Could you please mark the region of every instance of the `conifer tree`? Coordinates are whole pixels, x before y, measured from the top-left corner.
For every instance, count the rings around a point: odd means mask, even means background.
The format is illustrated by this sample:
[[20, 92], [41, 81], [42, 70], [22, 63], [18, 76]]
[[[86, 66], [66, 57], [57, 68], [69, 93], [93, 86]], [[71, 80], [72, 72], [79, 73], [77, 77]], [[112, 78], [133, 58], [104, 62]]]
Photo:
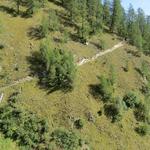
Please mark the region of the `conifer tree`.
[[53, 89], [57, 88], [64, 89], [69, 89], [73, 88], [73, 86], [75, 75], [76, 69], [73, 56], [72, 54], [67, 52], [62, 49], [56, 48], [52, 48], [52, 46], [49, 40], [50, 39], [46, 39], [41, 45], [40, 49], [41, 53], [41, 57], [43, 64], [43, 68], [45, 68], [44, 72], [46, 72], [44, 78], [43, 77], [43, 82], [49, 87]]
[[79, 14], [77, 15], [82, 17], [79, 18], [79, 32], [78, 30], [79, 36], [80, 38], [83, 43], [85, 43], [87, 40], [89, 33], [89, 24], [87, 20], [87, 1], [85, 0], [80, 0], [78, 1], [80, 5], [79, 4], [78, 10]]
[[111, 32], [119, 33], [118, 32], [118, 31], [122, 18], [123, 14], [122, 16], [122, 9], [120, 0], [113, 0], [113, 9], [111, 23], [111, 27], [110, 28]]
[[102, 27], [102, 5], [100, 0], [87, 0], [87, 11], [88, 21], [92, 31], [93, 32], [95, 33], [98, 29]]
[[103, 11], [103, 21], [106, 26], [110, 26], [110, 21], [111, 17], [110, 12], [110, 1], [108, 0], [104, 0]]
[[144, 12], [140, 7], [137, 12], [138, 12], [137, 17], [140, 30], [143, 36], [144, 31], [144, 27], [146, 22], [145, 21], [145, 16]]

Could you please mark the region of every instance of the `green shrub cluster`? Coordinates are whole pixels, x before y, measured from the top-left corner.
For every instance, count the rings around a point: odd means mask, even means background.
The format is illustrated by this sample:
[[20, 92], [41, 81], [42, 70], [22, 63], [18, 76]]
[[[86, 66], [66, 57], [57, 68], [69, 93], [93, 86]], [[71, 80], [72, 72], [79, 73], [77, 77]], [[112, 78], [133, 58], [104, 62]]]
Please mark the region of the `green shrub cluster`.
[[123, 98], [124, 103], [125, 102], [127, 107], [134, 108], [139, 102], [139, 100], [136, 94], [132, 92], [128, 92]]
[[107, 116], [112, 119], [112, 122], [120, 121], [121, 120], [123, 116], [123, 112], [125, 108], [125, 106], [123, 102], [120, 98], [116, 97], [118, 98], [115, 98], [113, 102], [110, 103], [105, 105], [105, 112], [106, 116]]
[[79, 146], [79, 139], [76, 135], [75, 133], [62, 129], [58, 129], [54, 131], [51, 136], [52, 136], [52, 140], [54, 140], [59, 147], [65, 150], [76, 150]]
[[137, 133], [141, 135], [141, 136], [145, 136], [145, 135], [149, 134], [149, 132], [150, 130], [148, 125], [146, 124], [142, 124], [144, 125], [141, 125], [135, 129]]
[[149, 113], [148, 107], [146, 106], [147, 105], [141, 102], [137, 105], [137, 106], [134, 111], [135, 116], [138, 122], [139, 121], [145, 122], [149, 121], [150, 118]]
[[40, 49], [41, 55], [41, 62], [42, 60], [44, 70], [46, 73], [43, 79], [43, 80], [48, 87], [53, 88], [67, 89], [71, 89], [73, 86], [75, 76], [76, 72], [76, 66], [74, 62], [74, 58], [72, 54], [63, 50], [64, 49], [56, 48], [51, 48], [51, 45], [50, 45], [48, 40], [47, 40], [43, 43], [42, 44]]
[[[56, 11], [52, 10], [49, 10], [49, 12], [48, 16], [43, 16], [41, 23], [40, 30], [41, 38], [44, 37], [46, 37], [48, 35], [49, 31], [58, 31], [60, 27], [60, 23], [57, 14], [56, 16]], [[66, 36], [65, 33], [64, 36]], [[65, 38], [64, 40], [66, 40]]]
[[44, 149], [48, 149], [49, 145], [48, 134], [48, 127], [46, 121], [37, 117], [36, 115], [28, 111], [26, 111], [16, 106], [16, 93], [9, 98], [9, 103], [6, 105], [0, 108], [0, 130], [3, 134], [4, 132], [5, 137], [10, 138], [15, 141], [17, 141], [20, 146], [25, 146], [27, 150], [28, 148], [29, 150], [33, 149], [40, 149], [43, 147]]
[[107, 78], [103, 76], [102, 76], [99, 78], [100, 82], [99, 89], [99, 93], [100, 93], [104, 102], [107, 102], [111, 100], [112, 98], [114, 88], [113, 87], [111, 83], [110, 79]]
[[84, 123], [82, 119], [79, 119], [75, 121], [74, 124], [77, 129], [82, 129], [84, 125]]
[[[9, 138], [17, 142], [18, 145], [22, 148], [28, 150], [51, 150], [56, 149], [59, 147], [65, 150], [75, 150], [79, 148], [81, 139], [73, 132], [65, 129], [57, 129], [52, 132], [53, 133], [49, 132], [48, 124], [47, 124], [46, 120], [38, 118], [34, 113], [28, 111], [18, 107], [17, 105], [18, 97], [18, 93], [13, 93], [10, 97], [8, 101], [8, 104], [0, 108], [0, 130], [4, 135], [7, 138]], [[82, 125], [79, 122], [80, 126]]]

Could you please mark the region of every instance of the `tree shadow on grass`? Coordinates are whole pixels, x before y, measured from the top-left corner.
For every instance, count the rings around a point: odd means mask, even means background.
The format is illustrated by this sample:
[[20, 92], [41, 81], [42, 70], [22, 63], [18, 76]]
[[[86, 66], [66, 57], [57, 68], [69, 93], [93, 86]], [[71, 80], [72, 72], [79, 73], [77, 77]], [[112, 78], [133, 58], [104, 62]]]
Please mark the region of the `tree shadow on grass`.
[[30, 37], [30, 39], [32, 39], [39, 40], [43, 38], [43, 36], [41, 30], [41, 26], [35, 26], [37, 27], [33, 27], [29, 28], [29, 29], [27, 33], [28, 37]]
[[41, 56], [40, 52], [36, 52], [38, 51], [34, 52], [30, 55], [32, 56], [28, 56], [27, 59], [28, 63], [30, 64], [29, 69], [30, 67], [30, 75], [33, 76], [37, 77], [39, 79], [38, 81], [38, 85], [39, 85], [41, 89], [45, 89], [47, 92], [47, 94], [49, 94], [55, 91], [59, 90], [65, 93], [70, 92], [68, 91], [72, 91], [72, 88], [59, 87], [61, 86], [59, 85], [50, 86], [50, 84], [48, 84], [47, 79], [49, 75], [47, 72], [43, 63], [41, 60]]
[[93, 84], [89, 85], [89, 93], [96, 99], [100, 99], [101, 97], [99, 89], [99, 84]]
[[58, 6], [62, 6], [61, 2], [60, 2], [56, 0], [48, 0], [48, 1], [53, 3]]

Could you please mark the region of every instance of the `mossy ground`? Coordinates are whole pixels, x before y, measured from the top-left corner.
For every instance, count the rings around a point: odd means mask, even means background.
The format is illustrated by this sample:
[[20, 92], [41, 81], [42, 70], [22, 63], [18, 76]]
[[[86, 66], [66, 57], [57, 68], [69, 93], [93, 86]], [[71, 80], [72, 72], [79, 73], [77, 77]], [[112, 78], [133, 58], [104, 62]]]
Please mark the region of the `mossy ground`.
[[[135, 119], [132, 110], [125, 112], [122, 122], [117, 123], [113, 123], [104, 115], [98, 116], [97, 112], [103, 108], [103, 103], [100, 99], [95, 99], [92, 94], [93, 87], [99, 83], [97, 76], [104, 75], [108, 75], [109, 73], [110, 66], [113, 65], [116, 72], [117, 80], [116, 92], [113, 94], [116, 96], [121, 96], [128, 91], [136, 91], [143, 100], [143, 96], [139, 90], [142, 85], [142, 80], [135, 68], [140, 66], [143, 60], [150, 61], [149, 57], [143, 55], [140, 57], [136, 57], [126, 52], [126, 49], [136, 49], [126, 44], [124, 47], [117, 50], [102, 57], [91, 63], [78, 67], [78, 71], [74, 90], [70, 92], [65, 93], [61, 91], [56, 91], [51, 93], [40, 86], [36, 80], [15, 86], [4, 91], [4, 99], [1, 105], [5, 104], [8, 96], [14, 91], [21, 89], [20, 99], [19, 104], [26, 109], [34, 112], [38, 115], [48, 120], [49, 126], [51, 131], [59, 127], [65, 127], [68, 129], [72, 129], [72, 123], [70, 117], [81, 118], [84, 120], [84, 126], [82, 130], [73, 129], [79, 135], [88, 141], [91, 147], [95, 150], [103, 149], [106, 150], [114, 150], [118, 149], [123, 150], [146, 150], [150, 149], [150, 136], [140, 137], [134, 130], [138, 123]], [[0, 65], [2, 68], [2, 72], [6, 72], [5, 78], [0, 81], [1, 85], [8, 84], [17, 79], [22, 78], [30, 74], [30, 70], [29, 68], [30, 64], [27, 59], [34, 51], [38, 51], [39, 44], [41, 40], [29, 37], [27, 34], [30, 28], [39, 25], [42, 17], [45, 12], [44, 10], [40, 10], [31, 18], [13, 17], [6, 12], [0, 11], [0, 18], [4, 27], [3, 33], [1, 35], [1, 41], [5, 43], [5, 48], [0, 51], [0, 55], [2, 59]], [[77, 42], [70, 40], [64, 47], [67, 49], [72, 51], [78, 57], [92, 57], [98, 50], [95, 46], [91, 45], [86, 46]], [[102, 35], [108, 49], [120, 41], [115, 37], [115, 41], [113, 35], [106, 33]], [[49, 2], [46, 9], [50, 8], [59, 10], [60, 11], [64, 11], [63, 9]], [[96, 121], [93, 123], [88, 121], [87, 115], [90, 111], [93, 115]], [[125, 72], [123, 68], [126, 64], [127, 60], [129, 64], [129, 71]], [[7, 1], [0, 1], [0, 6], [4, 5], [9, 7]], [[61, 33], [50, 33], [50, 36], [56, 36]], [[15, 70], [15, 64], [18, 65], [18, 71]], [[97, 40], [97, 37], [92, 37], [94, 42]], [[32, 42], [32, 48], [29, 46]], [[4, 144], [1, 141], [0, 144]]]

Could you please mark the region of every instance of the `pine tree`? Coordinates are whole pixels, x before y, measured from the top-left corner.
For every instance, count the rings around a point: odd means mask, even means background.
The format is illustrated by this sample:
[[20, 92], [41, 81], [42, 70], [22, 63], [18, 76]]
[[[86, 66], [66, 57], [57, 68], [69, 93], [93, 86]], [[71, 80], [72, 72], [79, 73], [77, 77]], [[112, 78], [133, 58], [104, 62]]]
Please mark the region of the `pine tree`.
[[113, 32], [118, 33], [118, 31], [122, 18], [123, 14], [122, 16], [122, 9], [121, 5], [120, 0], [113, 0], [113, 10], [112, 14], [111, 27], [110, 28], [111, 32]]
[[142, 49], [142, 35], [140, 30], [139, 23], [137, 18], [138, 18], [132, 6], [133, 5], [130, 5], [127, 16], [127, 20], [128, 36], [130, 44], [134, 45], [141, 49]]
[[67, 52], [62, 49], [56, 48], [52, 48], [52, 46], [49, 40], [50, 39], [46, 39], [41, 45], [40, 49], [41, 53], [41, 57], [43, 64], [43, 68], [45, 68], [44, 72], [46, 72], [46, 73], [43, 79], [44, 84], [45, 84], [50, 88], [54, 89], [56, 88], [65, 89], [69, 89], [73, 88], [74, 79], [75, 77], [76, 69], [74, 61], [74, 58], [72, 54]]
[[143, 36], [144, 32], [144, 27], [146, 22], [145, 21], [145, 16], [144, 12], [140, 7], [137, 12], [138, 12], [137, 17], [140, 30]]
[[110, 12], [110, 1], [108, 0], [104, 0], [103, 11], [103, 21], [106, 26], [110, 26], [110, 21], [111, 17]]
[[144, 26], [143, 39], [143, 49], [144, 53], [149, 54], [150, 54], [150, 41], [149, 43], [150, 35], [150, 18], [148, 15], [145, 20], [145, 22], [146, 22]]
[[83, 43], [86, 43], [87, 39], [89, 35], [89, 24], [87, 20], [87, 1], [85, 0], [80, 0], [78, 1], [80, 5], [79, 4], [78, 11], [79, 12], [78, 16], [80, 16], [79, 21], [79, 29], [78, 33], [80, 38]]
[[122, 13], [123, 11], [122, 15], [120, 25], [118, 29], [118, 34], [125, 39], [127, 39], [128, 35], [127, 28], [127, 20], [125, 11], [122, 7]]
[[102, 5], [100, 0], [87, 0], [87, 11], [88, 21], [92, 31], [94, 33], [97, 31], [95, 30], [99, 30], [97, 29], [102, 27], [101, 22], [102, 24]]

